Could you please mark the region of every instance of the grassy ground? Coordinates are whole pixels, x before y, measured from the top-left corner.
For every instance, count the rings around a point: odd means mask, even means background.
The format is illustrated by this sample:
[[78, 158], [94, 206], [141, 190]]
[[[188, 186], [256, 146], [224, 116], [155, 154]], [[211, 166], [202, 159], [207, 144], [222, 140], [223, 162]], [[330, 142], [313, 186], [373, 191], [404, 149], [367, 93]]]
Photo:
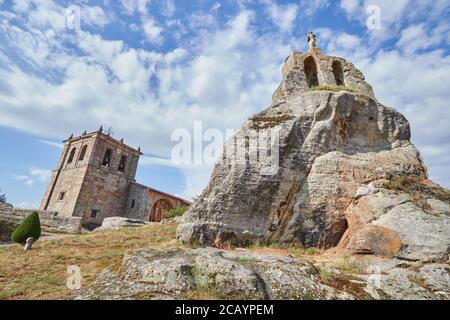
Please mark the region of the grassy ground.
[[82, 275], [82, 287], [87, 286], [95, 279], [95, 275], [109, 265], [120, 265], [123, 255], [140, 247], [166, 247], [176, 245], [175, 238], [176, 224], [162, 225], [158, 224], [137, 228], [128, 228], [119, 230], [69, 236], [59, 240], [37, 241], [32, 250], [25, 252], [20, 245], [0, 247], [0, 299], [60, 299], [71, 298], [72, 292], [66, 288], [67, 266], [76, 265], [80, 267]]
[[[76, 235], [64, 235], [59, 239], [39, 241], [33, 246], [33, 250], [25, 252], [22, 246], [16, 245], [0, 247], [0, 300], [5, 299], [70, 299], [74, 293], [66, 287], [67, 275], [67, 267], [73, 265], [79, 266], [82, 274], [82, 287], [86, 287], [94, 281], [97, 274], [108, 266], [112, 266], [116, 271], [120, 265], [124, 255], [133, 251], [138, 248], [153, 247], [164, 248], [182, 246], [175, 239], [176, 223], [170, 224], [154, 224], [138, 228], [130, 228]], [[320, 268], [320, 275], [325, 283], [335, 284], [338, 278], [327, 271], [326, 265], [331, 265], [346, 274], [364, 273], [363, 264], [349, 257], [336, 259], [336, 254], [327, 254], [327, 251], [311, 248], [298, 248], [273, 244], [255, 244], [247, 248], [238, 250], [269, 253], [308, 259], [324, 266]], [[183, 297], [190, 299], [215, 299], [220, 297], [207, 289], [194, 291]]]

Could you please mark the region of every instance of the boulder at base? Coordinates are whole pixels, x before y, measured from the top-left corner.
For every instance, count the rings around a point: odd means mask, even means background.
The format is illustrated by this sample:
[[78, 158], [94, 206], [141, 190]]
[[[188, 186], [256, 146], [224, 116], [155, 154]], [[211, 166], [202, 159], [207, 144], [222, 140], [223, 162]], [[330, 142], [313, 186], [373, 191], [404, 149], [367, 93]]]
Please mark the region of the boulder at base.
[[421, 299], [450, 299], [450, 266], [446, 264], [432, 263], [426, 264], [394, 259], [389, 260], [381, 259], [368, 263], [368, 269], [364, 268], [355, 273], [342, 272], [337, 268], [341, 261], [336, 266], [319, 263], [276, 253], [241, 250], [228, 251], [211, 248], [188, 249], [184, 248], [170, 248], [166, 249], [140, 249], [133, 253], [125, 256], [118, 273], [110, 268], [103, 270], [92, 284], [76, 293], [75, 299], [184, 299], [188, 298], [245, 299]]
[[140, 227], [145, 225], [149, 223], [142, 220], [126, 218], [122, 217], [109, 217], [104, 219], [101, 226], [100, 227], [95, 229], [94, 231], [100, 231], [113, 229], [117, 229], [127, 227]]

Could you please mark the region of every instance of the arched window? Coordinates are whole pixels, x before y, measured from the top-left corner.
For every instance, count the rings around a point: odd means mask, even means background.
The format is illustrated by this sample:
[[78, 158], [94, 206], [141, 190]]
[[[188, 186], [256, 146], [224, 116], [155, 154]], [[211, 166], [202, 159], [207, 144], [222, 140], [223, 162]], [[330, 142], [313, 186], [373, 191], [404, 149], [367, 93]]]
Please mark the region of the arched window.
[[343, 73], [341, 63], [338, 61], [334, 61], [332, 65], [333, 72], [336, 84], [341, 86], [345, 85]]
[[82, 149], [78, 160], [80, 161], [84, 160], [84, 158], [86, 154], [87, 149], [87, 145], [84, 145]]
[[304, 71], [306, 76], [308, 87], [311, 88], [319, 85], [318, 77], [317, 68], [316, 62], [312, 56], [308, 56], [304, 61]]
[[73, 148], [70, 153], [69, 158], [67, 162], [67, 163], [71, 163], [73, 160], [75, 155], [76, 149], [77, 148]]
[[110, 167], [112, 160], [113, 152], [112, 150], [108, 148], [105, 152], [105, 154], [103, 160], [102, 165], [106, 167]]
[[123, 172], [125, 171], [126, 164], [127, 158], [125, 155], [122, 155], [121, 159], [119, 164], [118, 171]]

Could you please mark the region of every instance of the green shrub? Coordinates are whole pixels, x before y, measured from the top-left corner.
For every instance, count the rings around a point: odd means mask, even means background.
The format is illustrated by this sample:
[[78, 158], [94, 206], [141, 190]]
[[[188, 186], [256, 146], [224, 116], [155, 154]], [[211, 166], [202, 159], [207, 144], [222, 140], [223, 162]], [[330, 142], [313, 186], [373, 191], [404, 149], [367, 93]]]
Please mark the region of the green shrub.
[[39, 216], [37, 212], [33, 212], [26, 218], [25, 218], [23, 222], [17, 226], [13, 233], [11, 237], [12, 240], [18, 243], [25, 244], [27, 238], [32, 237], [36, 243], [41, 234], [41, 230]]
[[336, 85], [322, 85], [318, 86], [312, 87], [308, 90], [311, 91], [331, 91], [336, 92], [343, 91], [347, 91], [355, 93], [359, 92], [358, 91], [356, 88], [348, 86]]
[[168, 218], [173, 218], [178, 216], [182, 216], [189, 208], [190, 207], [178, 207], [174, 209], [167, 212], [165, 216], [168, 220]]

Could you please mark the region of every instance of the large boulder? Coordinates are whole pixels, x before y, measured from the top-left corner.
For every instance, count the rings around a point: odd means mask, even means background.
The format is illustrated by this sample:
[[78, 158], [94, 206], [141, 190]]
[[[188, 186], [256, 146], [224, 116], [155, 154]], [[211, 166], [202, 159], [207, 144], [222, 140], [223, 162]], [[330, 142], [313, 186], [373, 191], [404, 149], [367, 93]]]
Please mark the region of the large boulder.
[[171, 248], [173, 249], [140, 249], [124, 258], [119, 275], [108, 269], [104, 270], [99, 276], [94, 284], [77, 295], [77, 299], [113, 299], [138, 298], [143, 296], [179, 298], [193, 293], [206, 294], [216, 298], [277, 299], [354, 299], [353, 295], [321, 283], [319, 271], [313, 264], [305, 260], [300, 260], [276, 254], [226, 251], [211, 248], [189, 249]]
[[[359, 187], [380, 179], [388, 179], [400, 175], [413, 175], [426, 178], [426, 170], [418, 151], [410, 141], [410, 127], [405, 117], [395, 110], [379, 103], [374, 97], [370, 86], [364, 80], [364, 75], [343, 59], [314, 53], [306, 54], [295, 52], [289, 56], [283, 69], [283, 79], [279, 89], [275, 92], [272, 105], [263, 111], [247, 120], [240, 129], [227, 143], [224, 154], [228, 155], [240, 142], [249, 150], [245, 156], [234, 155], [216, 164], [208, 185], [183, 218], [177, 230], [178, 237], [181, 241], [206, 245], [229, 243], [243, 244], [257, 240], [288, 243], [308, 247], [322, 247], [329, 248], [337, 245], [350, 225], [345, 212], [353, 201]], [[279, 166], [274, 166], [275, 170], [268, 170], [268, 164], [261, 161], [249, 161], [255, 159], [251, 137], [269, 137], [278, 132], [279, 146], [271, 153], [279, 156]], [[320, 84], [334, 84], [333, 65], [337, 62], [341, 64], [345, 83], [354, 87], [321, 87], [309, 89], [307, 83], [306, 59], [312, 59], [316, 62]], [[393, 242], [394, 234], [386, 234], [388, 240]]]
[[357, 267], [346, 267], [345, 260], [337, 256], [322, 257], [317, 260], [288, 256], [282, 252], [275, 252], [240, 250], [229, 251], [212, 248], [189, 249], [185, 248], [147, 249], [138, 250], [125, 256], [119, 268], [107, 268], [101, 272], [93, 283], [76, 293], [75, 299], [181, 299], [185, 298], [258, 299], [450, 299], [450, 265], [443, 263], [430, 263], [414, 262], [396, 259], [380, 259], [361, 261]]
[[[380, 188], [372, 188], [368, 194], [356, 197], [348, 207], [345, 214], [349, 227], [340, 242], [339, 246], [350, 250], [355, 253], [373, 254], [387, 256], [394, 256], [416, 260], [433, 260], [444, 261], [448, 260], [450, 249], [450, 191], [443, 189], [427, 180], [409, 177], [403, 187], [403, 191]], [[387, 182], [386, 187], [391, 185]]]
[[144, 226], [149, 223], [142, 220], [126, 218], [124, 217], [108, 217], [103, 220], [102, 225], [94, 230], [95, 231], [101, 231], [114, 229], [118, 229], [126, 227], [139, 227]]

